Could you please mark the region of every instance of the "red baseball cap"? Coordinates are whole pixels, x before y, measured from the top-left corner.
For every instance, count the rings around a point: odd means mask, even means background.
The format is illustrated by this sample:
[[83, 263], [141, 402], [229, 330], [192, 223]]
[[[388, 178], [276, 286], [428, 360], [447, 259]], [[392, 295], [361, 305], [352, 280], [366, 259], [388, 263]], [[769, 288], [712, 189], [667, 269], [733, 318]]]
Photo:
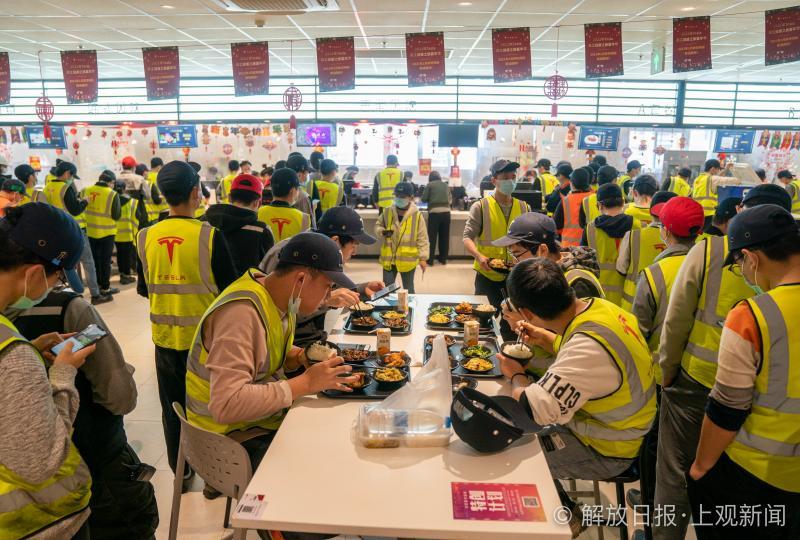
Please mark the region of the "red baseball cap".
[[251, 174], [238, 174], [233, 181], [231, 187], [231, 191], [237, 190], [248, 191], [261, 195], [263, 190], [263, 184], [259, 178]]
[[680, 237], [690, 237], [697, 234], [702, 230], [704, 223], [704, 214], [703, 207], [696, 201], [688, 197], [674, 197], [662, 205], [664, 206], [659, 211], [661, 223], [668, 232]]
[[131, 169], [136, 167], [137, 163], [136, 159], [131, 156], [127, 156], [122, 159], [121, 163], [123, 168]]

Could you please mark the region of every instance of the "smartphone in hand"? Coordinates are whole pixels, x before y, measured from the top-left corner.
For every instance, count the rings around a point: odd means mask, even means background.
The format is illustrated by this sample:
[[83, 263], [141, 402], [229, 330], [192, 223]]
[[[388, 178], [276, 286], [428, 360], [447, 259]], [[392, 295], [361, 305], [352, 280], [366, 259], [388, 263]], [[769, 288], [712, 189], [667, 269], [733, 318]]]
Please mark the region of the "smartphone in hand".
[[53, 355], [57, 356], [61, 350], [65, 347], [67, 343], [72, 343], [74, 352], [96, 343], [108, 335], [106, 330], [95, 324], [90, 324], [88, 327], [71, 337], [59, 343], [49, 350]]

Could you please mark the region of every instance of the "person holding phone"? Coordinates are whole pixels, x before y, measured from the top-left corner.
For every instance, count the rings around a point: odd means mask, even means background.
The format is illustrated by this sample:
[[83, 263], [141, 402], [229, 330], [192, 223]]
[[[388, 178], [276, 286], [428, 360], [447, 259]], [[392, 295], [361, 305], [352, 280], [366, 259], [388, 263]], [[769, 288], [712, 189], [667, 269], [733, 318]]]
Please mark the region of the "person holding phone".
[[[51, 332], [28, 341], [4, 315], [0, 315], [0, 463], [0, 493], [14, 493], [15, 497], [7, 499], [0, 511], [0, 529], [12, 537], [87, 538], [91, 481], [89, 469], [71, 440], [71, 432], [79, 404], [79, 396], [75, 384], [76, 371], [95, 350], [95, 345], [74, 352], [69, 344], [55, 357], [49, 352], [52, 346], [70, 336]], [[18, 208], [11, 208], [0, 222], [0, 313], [8, 308], [29, 309], [42, 301], [57, 284], [65, 282], [64, 270], [73, 268], [79, 263], [84, 244], [83, 234], [75, 220], [63, 211], [44, 203], [30, 203]]]

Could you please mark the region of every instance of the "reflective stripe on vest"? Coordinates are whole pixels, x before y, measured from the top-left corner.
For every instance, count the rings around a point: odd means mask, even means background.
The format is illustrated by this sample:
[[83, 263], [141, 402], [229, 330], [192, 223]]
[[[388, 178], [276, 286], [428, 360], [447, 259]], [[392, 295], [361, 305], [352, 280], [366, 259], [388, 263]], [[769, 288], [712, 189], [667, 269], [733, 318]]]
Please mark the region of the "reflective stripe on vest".
[[379, 186], [378, 206], [381, 208], [387, 208], [393, 205], [394, 190], [395, 186], [402, 180], [402, 174], [399, 168], [395, 167], [385, 167], [379, 174], [378, 180]]
[[[31, 535], [66, 517], [81, 511], [88, 506], [91, 493], [91, 477], [88, 468], [81, 458], [74, 444], [70, 441], [67, 453], [57, 472], [45, 481], [34, 484], [22, 478], [0, 462], [0, 539], [15, 539]], [[9, 346], [15, 343], [29, 343], [8, 319], [0, 314], [0, 353]], [[43, 360], [40, 374], [31, 374], [47, 379]]]
[[83, 212], [77, 216], [70, 214], [65, 205], [64, 200], [65, 194], [69, 186], [66, 182], [54, 180], [45, 185], [43, 192], [47, 203], [62, 210], [76, 220], [80, 228], [85, 229], [86, 225], [85, 220]]
[[[648, 433], [656, 414], [656, 391], [651, 356], [634, 317], [606, 300], [592, 298], [588, 308], [574, 318], [567, 327], [561, 339], [557, 339], [555, 344], [556, 350], [578, 333], [588, 336], [600, 343], [617, 364], [622, 380], [620, 386], [609, 395], [589, 400], [566, 424], [580, 440], [602, 454], [609, 457], [630, 458], [637, 456], [644, 436]], [[547, 388], [547, 373], [539, 384]]]
[[229, 202], [229, 196], [231, 189], [232, 184], [237, 175], [235, 173], [226, 175], [222, 180], [220, 194], [221, 202]]
[[235, 430], [244, 430], [254, 427], [277, 430], [285, 414], [284, 409], [266, 418], [229, 424], [222, 424], [215, 421], [209, 409], [211, 382], [211, 374], [205, 366], [209, 352], [203, 343], [202, 334], [202, 322], [221, 306], [233, 301], [247, 301], [255, 308], [264, 327], [267, 341], [266, 345], [269, 356], [269, 363], [263, 362], [251, 383], [263, 384], [284, 379], [282, 368], [286, 354], [292, 348], [295, 323], [294, 317], [289, 318], [287, 326], [288, 336], [284, 332], [280, 313], [264, 287], [255, 278], [264, 274], [255, 275], [249, 270], [223, 291], [205, 313], [197, 328], [187, 362], [186, 387], [187, 418], [192, 424], [213, 432], [225, 434]]
[[136, 218], [136, 212], [139, 202], [135, 199], [130, 199], [128, 203], [121, 205], [121, 216], [117, 223], [117, 232], [115, 238], [115, 242], [134, 242], [136, 233], [138, 228], [138, 222]]
[[715, 212], [717, 205], [717, 194], [713, 187], [713, 183], [710, 175], [706, 173], [702, 173], [695, 179], [692, 191], [692, 198], [703, 206], [705, 217], [712, 216]]
[[595, 219], [601, 215], [597, 202], [597, 197], [596, 193], [592, 193], [589, 197], [587, 197], [582, 201], [582, 205], [587, 225], [594, 222]]
[[159, 346], [179, 350], [186, 350], [190, 348], [195, 329], [207, 307], [213, 302], [218, 293], [211, 266], [213, 239], [216, 230], [209, 224], [192, 219], [177, 218], [162, 221], [139, 232], [137, 239], [137, 250], [142, 263], [150, 304], [150, 316], [154, 344]]
[[[619, 243], [621, 239], [612, 238], [606, 232], [598, 228], [593, 221], [587, 227], [587, 244], [596, 251], [600, 270], [599, 280], [603, 288], [606, 300], [618, 305], [621, 303], [625, 277], [616, 271], [616, 263], [619, 252]], [[632, 227], [634, 231], [640, 227], [638, 222], [634, 219]]]
[[88, 187], [84, 190], [84, 195], [88, 200], [88, 205], [84, 213], [87, 227], [87, 235], [91, 238], [97, 239], [115, 235], [117, 230], [117, 223], [111, 216], [114, 199], [117, 194], [111, 188], [106, 186], [93, 185]]
[[653, 263], [655, 259], [666, 247], [660, 235], [660, 229], [656, 227], [643, 227], [645, 228], [632, 230], [629, 237], [630, 245], [628, 269], [625, 278], [622, 299], [620, 306], [627, 311], [631, 311], [638, 279], [642, 270]]
[[579, 247], [583, 233], [583, 229], [580, 224], [580, 210], [582, 202], [592, 194], [591, 190], [586, 192], [572, 192], [567, 195], [561, 197], [563, 217], [563, 228], [558, 232], [561, 236], [561, 243], [562, 247]]
[[[499, 204], [493, 196], [487, 196], [479, 201], [482, 218], [482, 229], [480, 234], [476, 237], [475, 242], [477, 251], [490, 259], [496, 258], [508, 261], [508, 252], [506, 248], [493, 246], [492, 242], [506, 235], [508, 231], [509, 224], [522, 214], [528, 211], [527, 204], [517, 199], [512, 198], [512, 206], [507, 220]], [[476, 271], [493, 281], [504, 281], [506, 276], [492, 270], [488, 271], [482, 269], [476, 260], [472, 266]]]
[[549, 173], [544, 173], [539, 176], [540, 180], [540, 186], [542, 193], [542, 200], [544, 201], [554, 190], [558, 188], [559, 184], [558, 179], [553, 175]]
[[789, 185], [792, 185], [794, 189], [793, 188], [792, 204], [791, 211], [796, 214], [800, 213], [800, 180], [795, 180]]
[[419, 220], [421, 215], [419, 211], [407, 212], [401, 221], [397, 221], [399, 217], [396, 208], [393, 206], [386, 209], [380, 219], [386, 219], [386, 229], [395, 231], [392, 237], [383, 239], [379, 257], [379, 261], [384, 269], [389, 271], [394, 264], [399, 272], [407, 272], [413, 270], [418, 265], [420, 256], [417, 240], [419, 225]]
[[714, 384], [717, 366], [717, 358], [722, 328], [728, 312], [740, 301], [752, 297], [754, 293], [746, 284], [741, 276], [737, 276], [727, 268], [722, 267], [728, 251], [728, 237], [710, 237], [702, 243], [698, 243], [692, 249], [702, 249], [705, 253], [705, 263], [701, 294], [699, 299], [694, 321], [681, 361], [682, 368], [691, 378], [710, 389]]
[[291, 237], [310, 228], [309, 215], [295, 208], [271, 205], [261, 206], [258, 212], [258, 220], [269, 226], [273, 234], [276, 243], [280, 241]]
[[320, 198], [320, 205], [322, 212], [324, 212], [333, 207], [337, 206], [341, 201], [340, 195], [341, 193], [341, 188], [338, 183], [321, 180], [317, 180], [316, 183]]
[[668, 191], [675, 193], [679, 196], [685, 197], [690, 196], [692, 191], [691, 187], [687, 181], [681, 177], [671, 177], [668, 187]]
[[637, 206], [631, 203], [627, 205], [624, 210], [624, 213], [633, 217], [639, 221], [643, 227], [647, 227], [653, 220], [649, 207], [647, 208]]
[[[669, 299], [675, 279], [680, 268], [687, 254], [681, 254], [667, 257], [647, 267], [643, 272], [644, 277], [647, 281], [656, 307], [654, 317], [650, 325], [651, 331], [648, 340], [649, 350], [654, 353], [659, 349], [661, 332], [666, 315]], [[654, 360], [655, 376], [656, 382], [661, 386], [663, 377], [659, 362]]]
[[582, 279], [590, 282], [599, 294], [598, 298], [605, 298], [605, 294], [602, 285], [595, 274], [585, 269], [579, 268], [574, 268], [569, 270], [565, 273], [565, 277], [569, 285], [572, 287], [575, 282]]
[[755, 393], [750, 413], [726, 452], [731, 459], [750, 473], [781, 490], [800, 493], [800, 386], [800, 332], [796, 323], [800, 315], [800, 284], [778, 286], [766, 293], [747, 300], [758, 324], [762, 341], [762, 360], [755, 382]]

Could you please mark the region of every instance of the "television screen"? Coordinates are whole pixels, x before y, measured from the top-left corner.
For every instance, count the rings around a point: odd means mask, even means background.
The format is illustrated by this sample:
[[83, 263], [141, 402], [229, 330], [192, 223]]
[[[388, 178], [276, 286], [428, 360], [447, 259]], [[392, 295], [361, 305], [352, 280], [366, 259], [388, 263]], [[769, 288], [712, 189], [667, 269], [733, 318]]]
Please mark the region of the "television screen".
[[616, 151], [618, 147], [620, 128], [615, 128], [588, 126], [581, 126], [580, 131], [578, 149], [585, 150]]
[[439, 130], [438, 145], [442, 147], [478, 147], [479, 124], [439, 124]]
[[716, 133], [714, 149], [714, 153], [737, 153], [748, 154], [752, 153], [755, 131], [747, 130], [730, 130], [718, 129]]
[[336, 146], [336, 125], [331, 123], [298, 123], [296, 132], [297, 134], [297, 145], [303, 147], [325, 146]]
[[158, 142], [159, 148], [181, 148], [188, 147], [193, 148], [197, 147], [196, 126], [192, 125], [168, 125], [166, 126], [158, 126], [157, 129]]
[[66, 142], [63, 126], [56, 126], [50, 125], [51, 136], [49, 141], [45, 139], [43, 126], [26, 126], [25, 131], [28, 141], [29, 148], [34, 149], [66, 149]]

